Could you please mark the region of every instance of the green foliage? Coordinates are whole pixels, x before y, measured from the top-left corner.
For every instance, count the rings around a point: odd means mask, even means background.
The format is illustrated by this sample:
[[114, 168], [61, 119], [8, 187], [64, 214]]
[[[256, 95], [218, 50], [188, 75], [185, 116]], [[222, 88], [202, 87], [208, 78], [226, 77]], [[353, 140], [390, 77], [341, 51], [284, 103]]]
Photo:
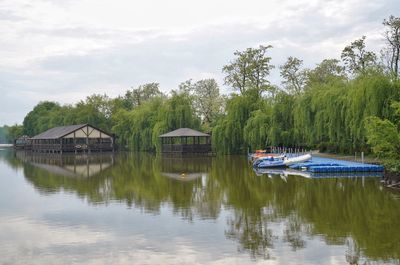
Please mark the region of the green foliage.
[[383, 50], [384, 58], [386, 62], [388, 70], [394, 75], [395, 79], [398, 79], [399, 75], [400, 59], [400, 17], [390, 16], [389, 18], [384, 20], [382, 24], [386, 27], [384, 34], [387, 46]]
[[8, 134], [8, 129], [9, 127], [5, 125], [5, 126], [0, 127], [0, 144], [4, 144], [8, 142], [7, 136]]
[[247, 120], [246, 125], [244, 128], [244, 140], [249, 146], [251, 150], [260, 149], [265, 148], [265, 146], [270, 145], [271, 141], [268, 136], [269, 136], [269, 131], [271, 126], [272, 110], [271, 105], [265, 102], [264, 106], [260, 109], [256, 110], [251, 113], [251, 117]]
[[12, 126], [10, 126], [7, 130], [7, 140], [10, 144], [11, 143], [16, 139], [19, 137], [23, 136], [23, 129], [24, 129], [22, 125], [18, 125], [16, 124]]
[[[162, 98], [157, 98], [144, 103], [139, 107], [135, 109], [131, 112], [129, 117], [130, 125], [130, 145], [132, 148], [132, 150], [141, 151], [154, 151], [156, 142], [153, 141], [153, 129], [157, 121], [158, 115], [162, 106]], [[155, 141], [159, 141], [157, 138]]]
[[32, 111], [28, 113], [23, 122], [24, 134], [29, 136], [33, 136], [50, 128], [53, 127], [51, 121], [55, 117], [59, 114], [58, 112], [61, 108], [59, 104], [54, 102], [44, 101], [36, 105]]
[[298, 94], [301, 93], [304, 88], [306, 79], [306, 73], [307, 71], [303, 69], [303, 71], [301, 68], [303, 61], [297, 58], [290, 56], [287, 60], [285, 64], [280, 67], [280, 74], [283, 79], [282, 83], [287, 91], [289, 92]]
[[21, 125], [16, 124], [12, 126], [3, 125], [5, 126], [1, 127], [0, 128], [0, 144], [11, 143], [17, 138], [23, 135], [23, 126]]
[[257, 48], [249, 48], [244, 51], [237, 51], [234, 53], [235, 59], [231, 62], [223, 67], [222, 71], [227, 74], [224, 80], [226, 85], [228, 85], [244, 94], [248, 88], [255, 88], [259, 91], [266, 90], [269, 84], [267, 78], [271, 70], [275, 67], [270, 64], [271, 58], [267, 54], [268, 49], [273, 48], [270, 45], [266, 46], [261, 45]]
[[212, 134], [212, 141], [214, 150], [218, 152], [228, 154], [243, 153], [247, 148], [246, 144], [244, 140], [244, 128], [246, 123], [249, 118], [252, 111], [255, 110], [255, 104], [249, 96], [239, 96], [235, 95], [227, 103], [227, 114], [224, 118], [220, 120], [219, 124], [214, 127]]
[[359, 39], [354, 41], [349, 45], [344, 48], [342, 52], [341, 57], [345, 64], [348, 71], [353, 74], [362, 73], [369, 67], [374, 66], [376, 63], [377, 58], [375, 53], [365, 50], [366, 46], [365, 45], [365, 35]]
[[161, 97], [163, 94], [160, 92], [159, 87], [159, 83], [147, 83], [149, 84], [140, 85], [138, 88], [130, 90], [127, 91], [123, 100], [124, 107], [130, 110], [153, 98]]
[[390, 159], [400, 158], [398, 151], [400, 147], [400, 136], [395, 124], [387, 120], [382, 120], [374, 116], [366, 118], [365, 124], [368, 142], [372, 147], [372, 151], [379, 157]]
[[193, 85], [193, 102], [196, 113], [201, 119], [204, 127], [209, 128], [217, 116], [222, 112], [223, 108], [223, 99], [220, 95], [219, 91], [219, 87], [215, 79], [205, 79], [197, 82]]
[[311, 70], [307, 70], [307, 78], [306, 82], [308, 87], [315, 85], [330, 83], [339, 80], [344, 80], [346, 77], [343, 66], [339, 65], [340, 61], [336, 59], [324, 59], [321, 63], [317, 64], [316, 68]]
[[[61, 105], [53, 102], [40, 102], [25, 118], [23, 124], [24, 133], [32, 136], [52, 127], [71, 124], [87, 123], [115, 133], [119, 144], [137, 151], [149, 151], [160, 150], [159, 135], [178, 128], [187, 127], [212, 133], [213, 148], [217, 153], [230, 154], [244, 153], [248, 148], [255, 149], [264, 148], [270, 145], [317, 148], [323, 151], [349, 153], [356, 151], [370, 152], [370, 146], [380, 157], [387, 153], [390, 157], [394, 153], [386, 144], [377, 141], [371, 134], [372, 130], [368, 121], [387, 129], [390, 136], [393, 132], [389, 122], [400, 128], [400, 82], [376, 63], [376, 55], [366, 50], [365, 36], [344, 48], [341, 57], [350, 75], [346, 75], [345, 68], [338, 59], [325, 59], [313, 69], [302, 69], [302, 60], [289, 56], [286, 63], [280, 67], [283, 84], [283, 88], [271, 86], [268, 77], [273, 66], [268, 53], [271, 46], [261, 46], [234, 52], [234, 60], [222, 68], [225, 84], [241, 93], [221, 97], [217, 82], [213, 79], [206, 79], [195, 82], [188, 80], [180, 84], [178, 90], [174, 91], [169, 96], [161, 94], [158, 83], [149, 83], [127, 91], [123, 96], [112, 99], [105, 95], [92, 95], [74, 105]], [[387, 28], [386, 36], [390, 48], [396, 49], [398, 18], [391, 17], [383, 23]], [[0, 133], [0, 140], [6, 134], [4, 129]], [[375, 120], [380, 119], [384, 125]], [[392, 58], [393, 64], [397, 58]]]

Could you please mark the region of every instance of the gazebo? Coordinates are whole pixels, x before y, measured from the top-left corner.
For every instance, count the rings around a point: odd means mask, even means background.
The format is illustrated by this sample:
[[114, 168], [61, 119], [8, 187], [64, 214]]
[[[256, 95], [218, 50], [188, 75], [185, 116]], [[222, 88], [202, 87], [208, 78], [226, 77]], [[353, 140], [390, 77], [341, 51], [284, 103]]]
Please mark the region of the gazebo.
[[200, 153], [204, 154], [207, 153], [211, 153], [211, 138], [209, 134], [204, 133], [188, 128], [181, 128], [176, 130], [175, 130], [159, 136], [161, 139], [162, 153], [183, 154], [187, 154]]

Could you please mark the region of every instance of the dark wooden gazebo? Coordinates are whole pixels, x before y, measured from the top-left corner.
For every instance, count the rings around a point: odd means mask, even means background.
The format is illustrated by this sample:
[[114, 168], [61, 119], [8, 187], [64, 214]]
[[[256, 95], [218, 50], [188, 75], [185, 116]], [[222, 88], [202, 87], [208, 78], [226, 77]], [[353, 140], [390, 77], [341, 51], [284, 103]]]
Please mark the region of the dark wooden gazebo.
[[181, 128], [159, 136], [161, 138], [162, 150], [163, 153], [184, 154], [188, 154], [203, 153], [201, 154], [211, 153], [211, 138], [209, 134], [204, 133], [188, 128]]

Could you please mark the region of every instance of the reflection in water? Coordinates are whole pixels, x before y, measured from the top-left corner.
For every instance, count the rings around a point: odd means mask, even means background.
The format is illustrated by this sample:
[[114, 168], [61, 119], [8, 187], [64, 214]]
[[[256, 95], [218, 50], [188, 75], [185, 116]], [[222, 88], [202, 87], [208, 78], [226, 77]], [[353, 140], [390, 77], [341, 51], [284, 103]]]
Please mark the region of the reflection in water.
[[194, 180], [198, 178], [203, 178], [203, 183], [207, 176], [211, 166], [211, 157], [191, 157], [173, 156], [163, 155], [161, 159], [162, 175], [176, 180], [183, 181], [190, 181]]
[[[1, 156], [12, 168], [23, 169], [24, 177], [42, 194], [48, 195], [66, 191], [86, 200], [91, 205], [118, 203], [144, 212], [163, 216], [166, 209], [196, 227], [206, 226], [205, 231], [221, 226], [225, 237], [228, 241], [221, 241], [204, 240], [214, 259], [220, 255], [218, 248], [231, 242], [236, 242], [239, 253], [249, 253], [253, 260], [273, 259], [285, 264], [284, 256], [297, 252], [306, 257], [306, 253], [311, 252], [303, 262], [318, 264], [330, 255], [341, 256], [340, 260], [349, 264], [360, 264], [369, 260], [397, 263], [400, 257], [400, 234], [397, 230], [400, 226], [400, 202], [395, 196], [381, 189], [377, 178], [343, 178], [313, 179], [296, 176], [291, 173], [279, 178], [255, 173], [248, 165], [245, 158], [236, 156], [193, 158], [161, 157], [148, 154], [121, 153], [116, 155], [109, 154], [90, 156], [71, 156], [65, 157], [31, 156], [23, 154]], [[319, 252], [315, 253], [315, 246], [320, 248]], [[342, 251], [338, 253], [337, 246], [341, 246]], [[204, 233], [211, 238], [212, 234]]]
[[82, 154], [78, 155], [67, 155], [53, 154], [52, 156], [40, 155], [33, 153], [28, 153], [23, 151], [19, 151], [14, 154], [19, 158], [19, 159], [32, 165], [37, 168], [41, 168], [48, 172], [53, 173], [56, 175], [60, 175], [70, 177], [88, 177], [96, 175], [114, 164], [114, 154], [110, 153], [109, 154], [93, 155]]

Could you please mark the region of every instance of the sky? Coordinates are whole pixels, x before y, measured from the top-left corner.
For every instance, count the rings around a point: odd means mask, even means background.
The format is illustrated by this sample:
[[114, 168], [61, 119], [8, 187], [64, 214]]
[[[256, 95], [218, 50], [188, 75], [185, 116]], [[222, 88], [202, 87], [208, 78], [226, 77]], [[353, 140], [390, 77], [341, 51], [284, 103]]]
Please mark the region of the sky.
[[273, 84], [280, 84], [279, 68], [290, 55], [303, 59], [305, 67], [313, 67], [326, 58], [339, 58], [342, 49], [356, 39], [366, 34], [367, 49], [377, 52], [384, 46], [382, 21], [390, 15], [400, 16], [400, 0], [205, 0], [200, 1], [184, 0], [6, 0], [0, 0], [0, 125], [22, 123], [24, 117], [38, 102], [46, 100], [56, 101], [62, 104], [72, 104], [92, 94], [106, 94], [112, 97], [124, 94], [126, 90], [144, 83], [159, 82], [163, 93], [177, 88], [181, 82], [190, 79], [216, 78], [224, 94], [232, 91], [223, 84], [222, 67], [233, 59], [233, 52], [260, 45], [273, 45], [270, 55], [276, 68], [271, 73], [270, 79]]

